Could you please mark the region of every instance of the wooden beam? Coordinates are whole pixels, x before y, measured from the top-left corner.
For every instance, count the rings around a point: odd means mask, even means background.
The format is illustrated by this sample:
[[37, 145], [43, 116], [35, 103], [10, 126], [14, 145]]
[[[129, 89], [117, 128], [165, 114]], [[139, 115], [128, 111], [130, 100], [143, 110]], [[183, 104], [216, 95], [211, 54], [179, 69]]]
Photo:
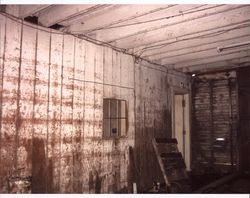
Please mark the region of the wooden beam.
[[107, 4], [104, 5], [100, 8], [102, 9], [97, 9], [90, 12], [85, 13], [81, 15], [82, 14], [75, 16], [77, 17], [70, 18], [59, 23], [62, 25], [68, 28], [68, 30], [71, 25], [78, 25], [77, 27], [79, 28], [83, 26], [86, 26], [86, 21], [90, 20], [94, 18], [107, 12], [111, 12], [112, 10], [117, 9], [117, 8], [123, 6], [118, 4], [105, 5]]
[[[201, 5], [178, 5], [176, 6], [168, 7], [162, 10], [139, 17], [137, 17], [133, 20], [124, 21], [123, 23], [119, 23], [118, 26], [124, 26], [126, 27], [120, 27], [108, 29], [104, 29], [100, 31], [94, 32], [100, 34], [99, 39], [108, 42], [114, 42], [118, 39], [126, 38], [137, 34], [141, 34], [156, 30], [166, 26], [167, 25], [168, 27], [173, 25], [192, 20], [196, 18], [204, 16], [208, 14], [217, 12], [221, 10], [229, 9], [229, 6], [221, 5], [202, 5], [205, 7], [201, 7]], [[138, 23], [149, 20], [163, 18], [170, 17], [169, 19], [163, 19], [158, 21], [147, 23], [137, 24], [139, 25], [125, 26], [127, 25], [133, 23]], [[200, 6], [202, 11], [198, 11]], [[175, 17], [171, 17], [172, 16], [177, 16]]]
[[28, 16], [32, 16], [33, 15], [40, 11], [41, 11], [51, 6], [52, 5], [20, 5], [19, 8], [19, 16], [20, 18], [24, 18]]
[[[247, 51], [241, 51], [233, 53], [222, 54], [217, 56], [205, 57], [204, 58], [195, 60], [195, 59], [191, 61], [186, 61], [176, 64], [174, 64], [174, 68], [176, 69], [185, 67], [189, 67], [197, 65], [201, 65], [205, 64], [218, 62], [223, 61], [234, 59], [237, 59], [246, 57], [250, 56], [250, 50], [245, 50]], [[164, 62], [161, 63], [164, 64]]]
[[113, 8], [115, 9], [110, 10], [99, 15], [97, 15], [85, 20], [79, 20], [79, 22], [74, 24], [71, 24], [68, 29], [69, 32], [76, 33], [82, 33], [84, 34], [90, 31], [91, 31], [104, 28], [112, 25], [121, 23], [130, 20], [134, 19], [138, 17], [146, 15], [157, 11], [162, 10], [168, 7], [168, 5], [119, 5], [115, 7]]
[[[197, 47], [180, 50], [169, 52], [165, 54], [151, 57], [148, 58], [153, 61], [157, 60], [163, 62], [165, 63], [163, 64], [172, 64], [185, 61], [185, 62], [191, 60], [195, 59], [195, 60], [199, 59], [203, 59], [207, 57], [215, 56], [219, 56], [222, 54], [217, 52], [217, 47], [220, 46], [233, 44], [250, 40], [250, 35], [244, 37], [240, 37], [233, 39], [217, 42], [210, 44], [197, 46]], [[244, 48], [237, 48], [233, 50], [230, 50], [230, 52], [238, 52], [236, 51], [241, 50]], [[246, 49], [250, 49], [250, 46], [246, 47], [243, 47]]]
[[[143, 48], [139, 48], [134, 50], [135, 51], [131, 51], [131, 53], [136, 52], [138, 52], [138, 54], [141, 54], [143, 58], [147, 58], [156, 59], [164, 54], [169, 53], [167, 54], [172, 53], [176, 51], [188, 49], [197, 49], [195, 48], [201, 46], [205, 45], [224, 41], [237, 38], [249, 36], [250, 34], [250, 26], [248, 27], [241, 28], [237, 28], [237, 24], [236, 26], [229, 27], [228, 29], [235, 28], [233, 30], [217, 35], [213, 37], [205, 37], [195, 38], [200, 36], [202, 35], [192, 35], [192, 37], [183, 38], [184, 40], [182, 41], [176, 42], [176, 40], [172, 40], [165, 42], [165, 46], [163, 43], [162, 47], [154, 48], [143, 51]], [[212, 31], [215, 32], [222, 31], [222, 28]], [[161, 45], [161, 43], [158, 44]]]
[[181, 71], [186, 73], [189, 72], [205, 72], [209, 71], [216, 70], [235, 68], [242, 66], [250, 66], [250, 57], [245, 57], [241, 58], [235, 58], [227, 60], [225, 60], [209, 63], [197, 65], [186, 67], [180, 68], [177, 70], [181, 70]]
[[232, 25], [243, 22], [250, 18], [249, 6], [245, 6], [240, 8], [236, 8], [232, 6], [232, 8], [228, 8], [228, 11], [221, 11], [220, 13], [205, 17], [196, 19], [180, 24], [173, 25], [169, 27], [167, 25], [161, 28], [156, 30], [138, 34], [118, 40], [114, 42], [111, 42], [111, 44], [118, 46], [122, 48], [133, 48], [138, 47], [143, 45], [147, 45], [162, 41], [169, 39], [177, 39], [184, 35], [190, 35], [204, 31], [206, 31], [224, 26]]
[[40, 13], [39, 15], [38, 22], [47, 27], [68, 19], [76, 16], [82, 14], [92, 11], [100, 7], [102, 7], [102, 5], [85, 4], [86, 5], [70, 5], [72, 6], [66, 5], [57, 5], [45, 10], [45, 11]]

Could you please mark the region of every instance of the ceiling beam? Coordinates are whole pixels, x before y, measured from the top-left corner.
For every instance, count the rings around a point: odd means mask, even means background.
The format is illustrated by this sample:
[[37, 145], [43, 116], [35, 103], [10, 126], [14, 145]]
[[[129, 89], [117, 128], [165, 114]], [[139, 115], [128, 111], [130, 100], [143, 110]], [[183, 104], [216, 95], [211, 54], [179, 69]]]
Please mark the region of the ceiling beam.
[[60, 22], [60, 24], [66, 27], [67, 27], [68, 30], [71, 25], [78, 25], [79, 27], [84, 26], [85, 26], [85, 22], [88, 20], [90, 20], [97, 16], [101, 15], [107, 12], [111, 12], [115, 9], [122, 6], [123, 5], [112, 4], [104, 5], [99, 9], [94, 10], [90, 12], [82, 14], [76, 16]]
[[46, 9], [52, 5], [20, 5], [19, 8], [19, 16], [20, 18], [24, 18], [28, 16], [31, 16], [45, 9]]
[[[241, 42], [250, 41], [250, 31], [248, 36], [242, 36], [232, 39], [209, 43], [210, 44], [199, 45], [195, 47], [191, 48], [187, 48], [181, 49], [176, 51], [168, 52], [167, 53], [149, 57], [148, 58], [153, 61], [157, 60], [162, 62], [163, 60], [164, 64], [171, 64], [180, 62], [184, 61], [188, 61], [194, 59], [198, 59], [212, 56], [216, 56], [220, 54], [217, 51], [217, 47], [234, 44], [240, 43]], [[230, 51], [238, 51], [243, 49], [244, 48], [242, 47], [240, 48], [236, 48]], [[246, 47], [243, 47], [245, 48], [249, 48], [250, 50], [250, 46]]]
[[57, 5], [45, 10], [46, 11], [42, 12], [38, 15], [38, 19], [39, 23], [47, 27], [48, 27], [55, 24], [79, 15], [82, 14], [90, 12], [99, 8], [103, 7], [103, 5], [83, 4], [85, 5]]
[[[216, 56], [205, 57], [200, 59], [196, 59], [188, 61], [185, 61], [173, 64], [170, 66], [174, 65], [174, 68], [177, 69], [187, 67], [192, 67], [192, 66], [205, 64], [219, 62], [221, 61], [233, 59], [246, 57], [250, 56], [250, 50], [248, 49], [249, 50], [245, 50], [237, 52], [229, 53], [225, 54], [221, 54]], [[162, 61], [162, 64], [167, 66], [168, 65], [163, 62], [165, 61]]]
[[[196, 47], [209, 44], [228, 40], [247, 36], [250, 34], [250, 24], [249, 22], [249, 27], [241, 28], [236, 28], [222, 34], [219, 34], [212, 37], [198, 37], [202, 35], [197, 35], [195, 34], [191, 36], [193, 37], [183, 38], [184, 40], [180, 40], [176, 42], [176, 40], [171, 40], [162, 45], [162, 47], [157, 48], [150, 50], [150, 49], [143, 51], [142, 52], [143, 48], [138, 48], [133, 51], [137, 52], [144, 58], [147, 58], [158, 59], [154, 57], [159, 57], [167, 53], [169, 54], [169, 53], [181, 50], [188, 49], [196, 48]], [[218, 29], [217, 28], [214, 32], [217, 32], [222, 30], [222, 28]], [[227, 29], [233, 28], [238, 26], [234, 26]], [[144, 46], [147, 47], [151, 47], [149, 46]], [[132, 54], [134, 52], [132, 51], [131, 51]], [[159, 45], [161, 44], [160, 42]]]
[[91, 18], [84, 20], [80, 20], [76, 23], [70, 25], [67, 30], [70, 32], [75, 33], [80, 33], [84, 34], [90, 31], [97, 30], [95, 29], [100, 29], [124, 22], [125, 21], [134, 19], [138, 17], [146, 15], [166, 8], [170, 6], [168, 5], [138, 5], [134, 4], [136, 5], [126, 5], [118, 6], [111, 10], [107, 12], [105, 12], [99, 15], [93, 16]]
[[[120, 24], [119, 24], [117, 28], [105, 29], [96, 32], [97, 34], [100, 33], [99, 39], [108, 42], [113, 42], [119, 39], [127, 38], [133, 36], [137, 34], [142, 34], [159, 29], [166, 26], [169, 27], [181, 23], [189, 21], [194, 19], [203, 17], [209, 14], [216, 13], [226, 10], [231, 6], [219, 5], [203, 5], [203, 7], [200, 5], [177, 5], [164, 10], [141, 17], [136, 18], [136, 20], [130, 21], [126, 21]], [[161, 18], [166, 18], [164, 19], [152, 22], [126, 26], [128, 24], [136, 22], [141, 22], [154, 19], [158, 19]], [[118, 27], [123, 26], [125, 27]]]
[[147, 45], [152, 44], [157, 42], [180, 37], [184, 35], [190, 35], [204, 31], [217, 28], [228, 25], [242, 22], [250, 18], [249, 6], [244, 6], [244, 7], [213, 15], [193, 20], [181, 24], [177, 24], [169, 27], [165, 27], [154, 31], [150, 31], [146, 33], [140, 34], [126, 38], [110, 43], [111, 44], [118, 46], [122, 48], [133, 48], [138, 47], [142, 45]]
[[235, 68], [239, 67], [250, 66], [250, 57], [245, 57], [241, 58], [237, 58], [228, 60], [225, 60], [213, 63], [210, 63], [198, 65], [187, 67], [181, 68], [177, 70], [179, 70], [186, 73], [189, 72], [200, 73], [204, 72], [217, 70], [222, 69], [228, 69]]

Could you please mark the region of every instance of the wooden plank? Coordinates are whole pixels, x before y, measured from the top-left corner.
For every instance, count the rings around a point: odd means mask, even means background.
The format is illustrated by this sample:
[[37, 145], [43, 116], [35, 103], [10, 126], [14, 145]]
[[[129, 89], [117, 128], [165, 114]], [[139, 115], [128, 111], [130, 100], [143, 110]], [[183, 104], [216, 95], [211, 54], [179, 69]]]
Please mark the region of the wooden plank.
[[20, 61], [21, 35], [21, 24], [6, 18], [6, 32], [9, 32], [6, 35], [6, 42], [4, 63], [4, 72], [2, 88], [2, 107], [1, 105], [2, 112], [1, 141], [5, 143], [1, 145], [1, 174], [2, 182], [1, 186], [2, 190], [1, 192], [8, 192], [7, 185], [7, 178], [15, 173], [15, 168], [17, 168], [17, 140], [18, 136], [16, 125], [17, 127], [17, 112], [18, 90], [19, 73]]
[[[104, 75], [103, 73], [104, 77], [104, 83], [107, 84], [112, 84], [112, 70], [113, 66], [112, 65], [113, 63], [112, 58], [113, 50], [111, 48], [105, 47], [104, 50]], [[104, 98], [108, 98], [112, 97], [112, 87], [107, 85], [104, 85]]]
[[[250, 40], [250, 35], [246, 36], [243, 36], [236, 38], [228, 40], [219, 41], [215, 43], [201, 45], [197, 46], [194, 48], [183, 49], [170, 52], [166, 53], [165, 55], [161, 54], [157, 56], [158, 55], [149, 58], [152, 60], [160, 60], [164, 61], [165, 64], [171, 64], [181, 62], [184, 60], [186, 61], [193, 60], [193, 55], [195, 52], [197, 60], [198, 59], [204, 57], [213, 55], [215, 56], [219, 55], [218, 54], [217, 50], [214, 50], [219, 46], [226, 46], [231, 44], [243, 42], [247, 40]], [[231, 52], [235, 51], [237, 50], [231, 50]]]
[[94, 168], [92, 169], [94, 173], [95, 179], [95, 187], [94, 192], [97, 193], [101, 193], [102, 183], [102, 178], [103, 174], [102, 170], [103, 166], [102, 162], [103, 152], [103, 142], [102, 138], [103, 134], [103, 99], [104, 87], [102, 83], [103, 83], [103, 66], [104, 68], [103, 61], [103, 52], [104, 48], [103, 47], [95, 46], [95, 52], [94, 83], [95, 81], [94, 88], [94, 132], [93, 137], [97, 138], [94, 142], [93, 147], [94, 157], [93, 155]]
[[33, 127], [33, 118], [34, 92], [35, 69], [36, 47], [36, 40], [37, 30], [33, 28], [24, 25], [23, 30], [21, 58], [20, 81], [20, 98], [19, 102], [20, 114], [19, 122], [20, 120], [19, 131], [19, 141], [18, 150], [17, 168], [21, 170], [21, 174], [27, 176], [31, 176], [32, 170], [32, 149]]
[[[138, 47], [143, 45], [147, 45], [173, 38], [179, 37], [192, 34], [197, 33], [197, 28], [192, 28], [194, 23], [196, 27], [199, 27], [198, 32], [206, 31], [224, 26], [224, 27], [230, 25], [234, 24], [238, 24], [246, 21], [245, 19], [249, 18], [249, 11], [248, 13], [249, 8], [248, 6], [240, 7], [229, 7], [226, 9], [220, 11], [216, 14], [213, 14], [210, 16], [205, 15], [201, 18], [194, 19], [181, 24], [182, 31], [175, 31], [180, 28], [180, 24], [176, 24], [171, 26], [166, 29], [167, 25], [155, 30], [151, 31], [144, 32], [139, 34], [136, 34], [127, 38], [126, 37], [115, 41], [110, 44], [115, 44], [120, 47], [125, 48], [133, 48]], [[154, 35], [162, 35], [158, 37]]]
[[94, 82], [95, 60], [95, 47], [92, 43], [86, 42], [85, 45], [85, 99], [84, 97], [85, 105], [85, 111], [84, 118], [85, 122], [84, 127], [84, 162], [82, 162], [86, 165], [84, 167], [83, 180], [84, 185], [83, 188], [83, 192], [90, 193], [94, 193], [94, 189], [88, 186], [89, 182], [91, 183], [91, 182], [93, 178], [93, 171], [92, 173], [93, 162], [90, 156], [92, 156], [94, 150], [93, 146], [93, 142], [92, 138], [94, 134], [94, 110], [95, 112], [94, 103]]
[[247, 65], [246, 63], [250, 61], [250, 58], [248, 57], [238, 58], [240, 57], [236, 58], [238, 57], [231, 59], [227, 60], [223, 60], [210, 63], [195, 65], [187, 67], [181, 69], [182, 72], [192, 72], [194, 73], [198, 71], [206, 72], [217, 71], [225, 70], [231, 68], [229, 69], [235, 68], [235, 69], [239, 67], [239, 65]]
[[60, 100], [61, 96], [61, 85], [62, 63], [62, 52], [63, 36], [52, 33], [51, 37], [50, 70], [49, 96], [49, 100], [48, 129], [49, 129], [48, 134], [48, 164], [50, 179], [51, 185], [47, 186], [51, 188], [47, 192], [60, 192], [60, 158], [61, 154], [60, 149], [60, 135], [61, 125], [60, 120], [61, 104]]
[[30, 16], [40, 11], [49, 7], [51, 5], [19, 5], [19, 16], [20, 18], [24, 18], [28, 16]]
[[[120, 61], [120, 85], [124, 87], [128, 87], [129, 85], [129, 78], [132, 78], [128, 75], [132, 75], [129, 72], [129, 66], [130, 68], [129, 60], [127, 56], [128, 55], [121, 54]], [[132, 119], [128, 116], [129, 112], [129, 108], [131, 104], [129, 103], [131, 102], [129, 96], [130, 96], [129, 93], [131, 90], [129, 90], [126, 88], [120, 88], [120, 98], [126, 100], [126, 111], [128, 112], [126, 116], [128, 117], [128, 120], [126, 122], [126, 128], [125, 133], [121, 132], [122, 137], [123, 136], [127, 136], [128, 134], [129, 120]]]
[[[80, 81], [80, 80], [84, 80], [84, 76], [85, 64], [84, 66], [85, 56], [84, 41], [76, 38], [75, 43], [75, 53], [74, 60], [75, 64], [74, 75], [75, 80], [74, 81], [74, 86], [73, 109], [73, 129], [74, 133], [73, 138], [73, 192], [78, 193], [82, 193], [83, 191], [82, 187], [83, 183], [82, 184], [83, 167], [84, 165], [82, 160], [83, 156], [82, 148], [84, 133], [83, 134], [84, 120], [84, 81]], [[76, 79], [81, 79], [79, 80]]]
[[169, 181], [165, 172], [164, 166], [162, 162], [161, 158], [158, 152], [157, 145], [157, 144], [154, 138], [153, 137], [152, 142], [155, 153], [157, 157], [158, 162], [160, 166], [160, 168], [162, 172], [166, 186], [166, 189], [167, 191], [170, 185]]
[[114, 7], [110, 8], [112, 9], [97, 15], [85, 19], [83, 25], [80, 21], [73, 23], [70, 24], [69, 31], [76, 32], [81, 32], [86, 34], [87, 32], [91, 32], [96, 29], [104, 28], [115, 24], [118, 24], [125, 21], [129, 21], [138, 17], [146, 15], [152, 12], [158, 11], [168, 7], [168, 5], [160, 4], [156, 5], [118, 5]]
[[73, 138], [75, 134], [75, 131], [73, 131], [73, 108], [74, 100], [73, 102], [74, 96], [74, 69], [75, 47], [75, 38], [69, 35], [64, 35], [63, 50], [63, 58], [62, 62], [63, 68], [63, 78], [61, 94], [62, 94], [61, 99], [62, 99], [61, 110], [61, 153], [62, 159], [61, 170], [61, 185], [60, 183], [61, 192], [72, 192], [73, 176]]
[[[0, 166], [3, 167], [2, 160], [2, 112], [3, 114], [2, 110], [3, 102], [2, 104], [3, 94], [3, 86], [4, 70], [5, 64], [4, 66], [5, 52], [6, 32], [6, 28], [5, 30], [6, 24], [6, 20], [5, 16], [1, 15], [0, 16], [0, 107], [1, 105], [0, 112]], [[0, 174], [0, 188], [3, 189], [4, 189], [3, 184], [2, 169], [1, 167]]]
[[118, 51], [113, 51], [112, 58], [113, 63], [112, 64], [112, 85], [115, 85], [112, 88], [112, 96], [116, 98], [120, 98], [120, 87], [119, 87], [121, 82], [120, 81], [120, 53], [116, 52]]
[[104, 68], [103, 61], [103, 47], [96, 46], [95, 62], [95, 74], [94, 78], [95, 82], [95, 102], [94, 107], [95, 105], [94, 120], [95, 126], [94, 133], [94, 137], [98, 137], [101, 138], [103, 134], [102, 135], [103, 116], [103, 99], [104, 91], [103, 80], [104, 82], [103, 75], [103, 66]]
[[[210, 65], [212, 63], [219, 63], [224, 61], [228, 64], [235, 67], [236, 66], [240, 63], [246, 58], [248, 58], [250, 51], [249, 49], [247, 49], [240, 51], [230, 52], [218, 55], [207, 56], [203, 58], [190, 60], [185, 62], [185, 61], [174, 64], [174, 68], [177, 69], [189, 67], [192, 67], [200, 65], [205, 65], [202, 67], [207, 68], [209, 67], [206, 65]], [[164, 64], [164, 61], [161, 63]]]
[[86, 11], [94, 6], [93, 4], [87, 4], [85, 5], [70, 5], [72, 6], [64, 5], [56, 5], [51, 7], [47, 9], [41, 13], [40, 14], [38, 19], [41, 24], [47, 27], [48, 27], [55, 24], [74, 16], [86, 12]]
[[86, 45], [85, 72], [85, 118], [85, 132], [84, 137], [93, 137], [94, 117], [94, 79], [95, 55], [95, 46], [92, 44], [88, 42]]
[[[134, 146], [135, 142], [134, 144], [135, 131], [134, 133], [135, 127], [135, 98], [135, 79], [134, 75], [135, 69], [134, 61], [133, 57], [128, 55], [123, 55], [126, 56], [127, 61], [126, 61], [128, 69], [128, 75], [127, 73], [128, 78], [127, 81], [127, 85], [129, 88], [128, 90], [127, 88], [128, 96], [127, 100], [128, 102], [128, 129], [127, 134], [130, 140], [129, 143], [130, 146]], [[121, 75], [123, 75], [122, 72]]]
[[35, 89], [34, 120], [33, 143], [32, 170], [32, 193], [43, 193], [47, 192], [47, 184], [50, 184], [51, 181], [48, 181], [47, 162], [48, 164], [47, 157], [48, 152], [47, 147], [48, 147], [47, 140], [47, 118], [48, 114], [47, 114], [49, 91], [48, 92], [49, 76], [49, 72], [50, 40], [50, 34], [41, 30], [38, 30], [36, 56], [36, 70]]
[[[179, 51], [193, 50], [197, 48], [195, 47], [202, 47], [202, 48], [207, 45], [212, 45], [212, 44], [216, 45], [217, 42], [220, 42], [232, 40], [239, 38], [249, 37], [250, 27], [241, 27], [243, 28], [238, 27], [239, 28], [232, 29], [232, 30], [220, 35], [218, 35], [211, 40], [211, 37], [198, 38], [194, 40], [195, 39], [191, 39], [200, 35], [194, 34], [185, 37], [181, 37], [180, 42], [175, 42], [173, 38], [167, 41], [168, 42], [164, 41], [161, 43], [155, 43], [154, 45], [162, 44], [164, 43], [167, 45], [160, 48], [158, 48], [144, 51], [142, 56], [145, 58], [149, 58], [150, 57], [153, 59], [157, 59], [167, 52], [170, 53], [175, 53], [175, 51]], [[224, 28], [226, 27], [214, 29], [213, 32], [215, 32], [220, 31], [224, 29], [230, 29], [234, 27], [237, 27], [237, 25], [235, 25], [230, 27]], [[139, 49], [135, 49], [135, 51], [141, 50]], [[140, 49], [142, 49], [148, 46], [145, 46]], [[218, 46], [217, 44], [216, 49]]]
[[[191, 4], [189, 5], [184, 4], [180, 5], [168, 5], [163, 9], [159, 10], [156, 12], [152, 12], [146, 15], [143, 15], [127, 21], [117, 24], [117, 26], [122, 26], [118, 28], [103, 29], [99, 39], [104, 41], [111, 42], [125, 37], [129, 37], [139, 33], [145, 33], [153, 30], [158, 29], [167, 25], [169, 27], [172, 25], [178, 24], [206, 15], [217, 12], [219, 7], [230, 7], [223, 5], [201, 5]], [[161, 20], [157, 20], [153, 22], [149, 23], [142, 23], [146, 21], [151, 21], [155, 19], [163, 19]], [[134, 23], [137, 25], [128, 25]]]

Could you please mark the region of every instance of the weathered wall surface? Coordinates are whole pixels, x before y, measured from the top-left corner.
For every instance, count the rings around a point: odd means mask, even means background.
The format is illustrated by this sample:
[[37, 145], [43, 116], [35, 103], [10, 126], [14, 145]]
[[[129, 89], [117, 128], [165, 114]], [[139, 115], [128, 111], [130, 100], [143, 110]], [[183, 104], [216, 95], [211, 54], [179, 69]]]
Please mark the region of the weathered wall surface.
[[226, 172], [236, 168], [238, 161], [237, 147], [239, 146], [237, 139], [239, 137], [238, 130], [238, 115], [237, 86], [236, 73], [233, 71], [229, 72], [225, 72], [203, 75], [198, 76], [194, 78], [192, 90], [193, 117], [192, 122], [192, 162], [193, 170], [197, 172]]
[[[15, 176], [32, 176], [32, 192], [65, 193], [102, 193], [124, 191], [135, 177], [140, 189], [145, 189], [152, 186], [153, 181], [161, 177], [152, 148], [151, 140], [153, 136], [160, 137], [171, 136], [171, 104], [174, 87], [188, 86], [186, 76], [178, 73], [170, 74], [163, 68], [142, 62], [135, 64], [133, 57], [113, 50], [107, 47], [99, 46], [78, 38], [55, 31], [8, 18], [0, 15], [0, 114], [0, 193], [8, 192], [8, 178]], [[102, 139], [103, 98], [120, 98], [128, 101], [128, 129], [126, 137], [115, 139]], [[129, 146], [136, 147], [133, 151], [136, 166], [130, 165]]]
[[153, 67], [144, 62], [135, 65], [135, 79], [136, 113], [136, 120], [135, 147], [137, 176], [139, 179], [139, 188], [143, 191], [153, 187], [153, 182], [156, 181], [164, 182], [152, 145], [152, 138], [156, 137], [161, 138], [172, 137], [172, 101], [174, 90], [179, 88], [184, 89], [189, 89], [189, 78], [183, 74], [175, 72], [170, 74], [165, 68], [155, 66]]
[[[8, 192], [7, 185], [8, 178], [12, 176], [32, 176], [32, 192], [55, 192], [94, 193], [115, 192], [127, 187], [128, 181], [127, 177], [129, 160], [128, 153], [128, 147], [134, 145], [134, 62], [132, 57], [115, 51], [109, 48], [98, 46], [72, 36], [59, 34], [51, 30], [28, 26], [20, 21], [13, 20], [0, 15], [0, 49], [1, 57], [0, 62], [0, 161], [0, 193]], [[102, 139], [103, 97], [112, 97], [126, 99], [128, 103], [128, 126], [127, 137], [116, 139]]]

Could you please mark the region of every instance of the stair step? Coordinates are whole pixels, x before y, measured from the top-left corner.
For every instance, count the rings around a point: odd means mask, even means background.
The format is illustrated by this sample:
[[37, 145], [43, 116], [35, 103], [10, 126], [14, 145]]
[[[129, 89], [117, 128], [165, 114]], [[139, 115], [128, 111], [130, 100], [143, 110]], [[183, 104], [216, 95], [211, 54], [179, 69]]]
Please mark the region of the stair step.
[[172, 143], [177, 144], [177, 139], [173, 138], [156, 138], [155, 141], [156, 139], [156, 143]]
[[181, 168], [186, 169], [186, 165], [183, 160], [181, 161], [177, 160], [179, 161], [169, 162], [164, 160], [163, 163], [164, 168], [166, 169]]
[[[159, 164], [163, 175], [166, 186], [171, 186], [171, 182], [173, 185], [173, 192], [185, 192], [191, 192], [190, 187], [191, 186], [187, 184], [187, 185], [182, 182], [189, 179], [186, 170], [186, 166], [183, 158], [181, 152], [179, 152], [177, 145], [178, 144], [176, 139], [162, 138], [157, 138], [152, 140], [153, 145], [157, 158]], [[172, 183], [175, 182], [175, 184]]]
[[161, 153], [160, 156], [162, 158], [173, 158], [176, 159], [174, 158], [181, 159], [179, 158], [183, 159], [181, 153], [179, 152], [176, 152], [172, 153]]
[[161, 143], [157, 145], [158, 151], [160, 153], [174, 153], [178, 152], [178, 149], [176, 144], [166, 145], [168, 144]]

